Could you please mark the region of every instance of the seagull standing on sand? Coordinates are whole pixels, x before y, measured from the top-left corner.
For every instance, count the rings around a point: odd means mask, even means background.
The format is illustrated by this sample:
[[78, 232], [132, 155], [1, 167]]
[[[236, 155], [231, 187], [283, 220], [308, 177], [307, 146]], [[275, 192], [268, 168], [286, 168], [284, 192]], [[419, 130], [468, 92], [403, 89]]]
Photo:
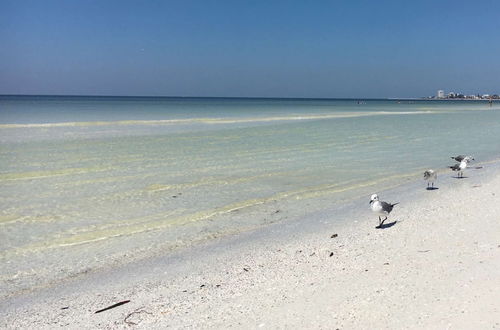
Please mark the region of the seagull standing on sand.
[[[377, 194], [372, 194], [370, 202], [371, 210], [375, 213], [379, 215], [379, 225], [375, 228], [380, 228], [383, 224], [392, 210], [395, 205], [400, 204], [398, 203], [391, 204], [383, 201], [379, 201], [379, 198]], [[385, 216], [385, 217], [382, 221], [381, 216]]]
[[437, 178], [437, 174], [434, 170], [430, 169], [424, 172], [424, 180], [428, 181], [427, 185], [427, 189], [429, 189], [429, 185], [431, 184], [433, 189], [434, 187], [434, 183]]
[[468, 158], [464, 158], [461, 162], [449, 167], [450, 168], [454, 171], [457, 171], [457, 178], [463, 178], [463, 172], [467, 166], [469, 162], [469, 160]]

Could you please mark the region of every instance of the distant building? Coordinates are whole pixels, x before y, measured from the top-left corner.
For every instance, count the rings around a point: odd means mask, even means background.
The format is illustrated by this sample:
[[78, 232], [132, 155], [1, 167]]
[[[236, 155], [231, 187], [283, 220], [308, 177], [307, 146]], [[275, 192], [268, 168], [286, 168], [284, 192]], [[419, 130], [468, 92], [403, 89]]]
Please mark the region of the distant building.
[[492, 93], [490, 94], [475, 94], [477, 95], [471, 94], [467, 95], [463, 93], [459, 92], [458, 93], [454, 92], [450, 92], [446, 95], [443, 90], [438, 90], [436, 96], [430, 96], [425, 98], [430, 99], [457, 99], [478, 100], [494, 100], [492, 99], [498, 100], [500, 99], [500, 95]]

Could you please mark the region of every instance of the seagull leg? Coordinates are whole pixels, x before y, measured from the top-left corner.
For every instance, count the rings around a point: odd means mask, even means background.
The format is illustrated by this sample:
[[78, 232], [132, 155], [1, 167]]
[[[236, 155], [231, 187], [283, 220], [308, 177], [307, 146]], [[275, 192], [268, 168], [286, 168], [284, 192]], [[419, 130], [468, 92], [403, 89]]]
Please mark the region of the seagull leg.
[[379, 227], [383, 225], [383, 223], [387, 220], [387, 216], [386, 215], [385, 219], [384, 219], [380, 222]]

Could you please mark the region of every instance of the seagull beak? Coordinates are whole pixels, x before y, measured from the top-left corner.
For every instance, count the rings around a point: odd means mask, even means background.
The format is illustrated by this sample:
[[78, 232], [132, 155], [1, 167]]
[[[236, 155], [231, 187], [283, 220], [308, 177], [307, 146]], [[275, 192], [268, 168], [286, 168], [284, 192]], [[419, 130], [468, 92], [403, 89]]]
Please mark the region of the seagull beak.
[[373, 203], [373, 200], [371, 200], [370, 199], [369, 204]]

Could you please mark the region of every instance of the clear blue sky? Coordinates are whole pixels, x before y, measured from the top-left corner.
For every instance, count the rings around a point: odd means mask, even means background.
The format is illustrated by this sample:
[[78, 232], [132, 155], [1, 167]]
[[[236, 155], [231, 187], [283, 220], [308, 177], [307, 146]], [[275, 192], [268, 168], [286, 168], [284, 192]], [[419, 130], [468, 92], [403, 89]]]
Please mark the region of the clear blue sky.
[[437, 89], [469, 93], [500, 93], [500, 1], [386, 1], [382, 0], [358, 1], [206, 1], [140, 1], [72, 0], [50, 1], [0, 0], [0, 94], [148, 95], [183, 96], [347, 97], [415, 97], [435, 94]]

